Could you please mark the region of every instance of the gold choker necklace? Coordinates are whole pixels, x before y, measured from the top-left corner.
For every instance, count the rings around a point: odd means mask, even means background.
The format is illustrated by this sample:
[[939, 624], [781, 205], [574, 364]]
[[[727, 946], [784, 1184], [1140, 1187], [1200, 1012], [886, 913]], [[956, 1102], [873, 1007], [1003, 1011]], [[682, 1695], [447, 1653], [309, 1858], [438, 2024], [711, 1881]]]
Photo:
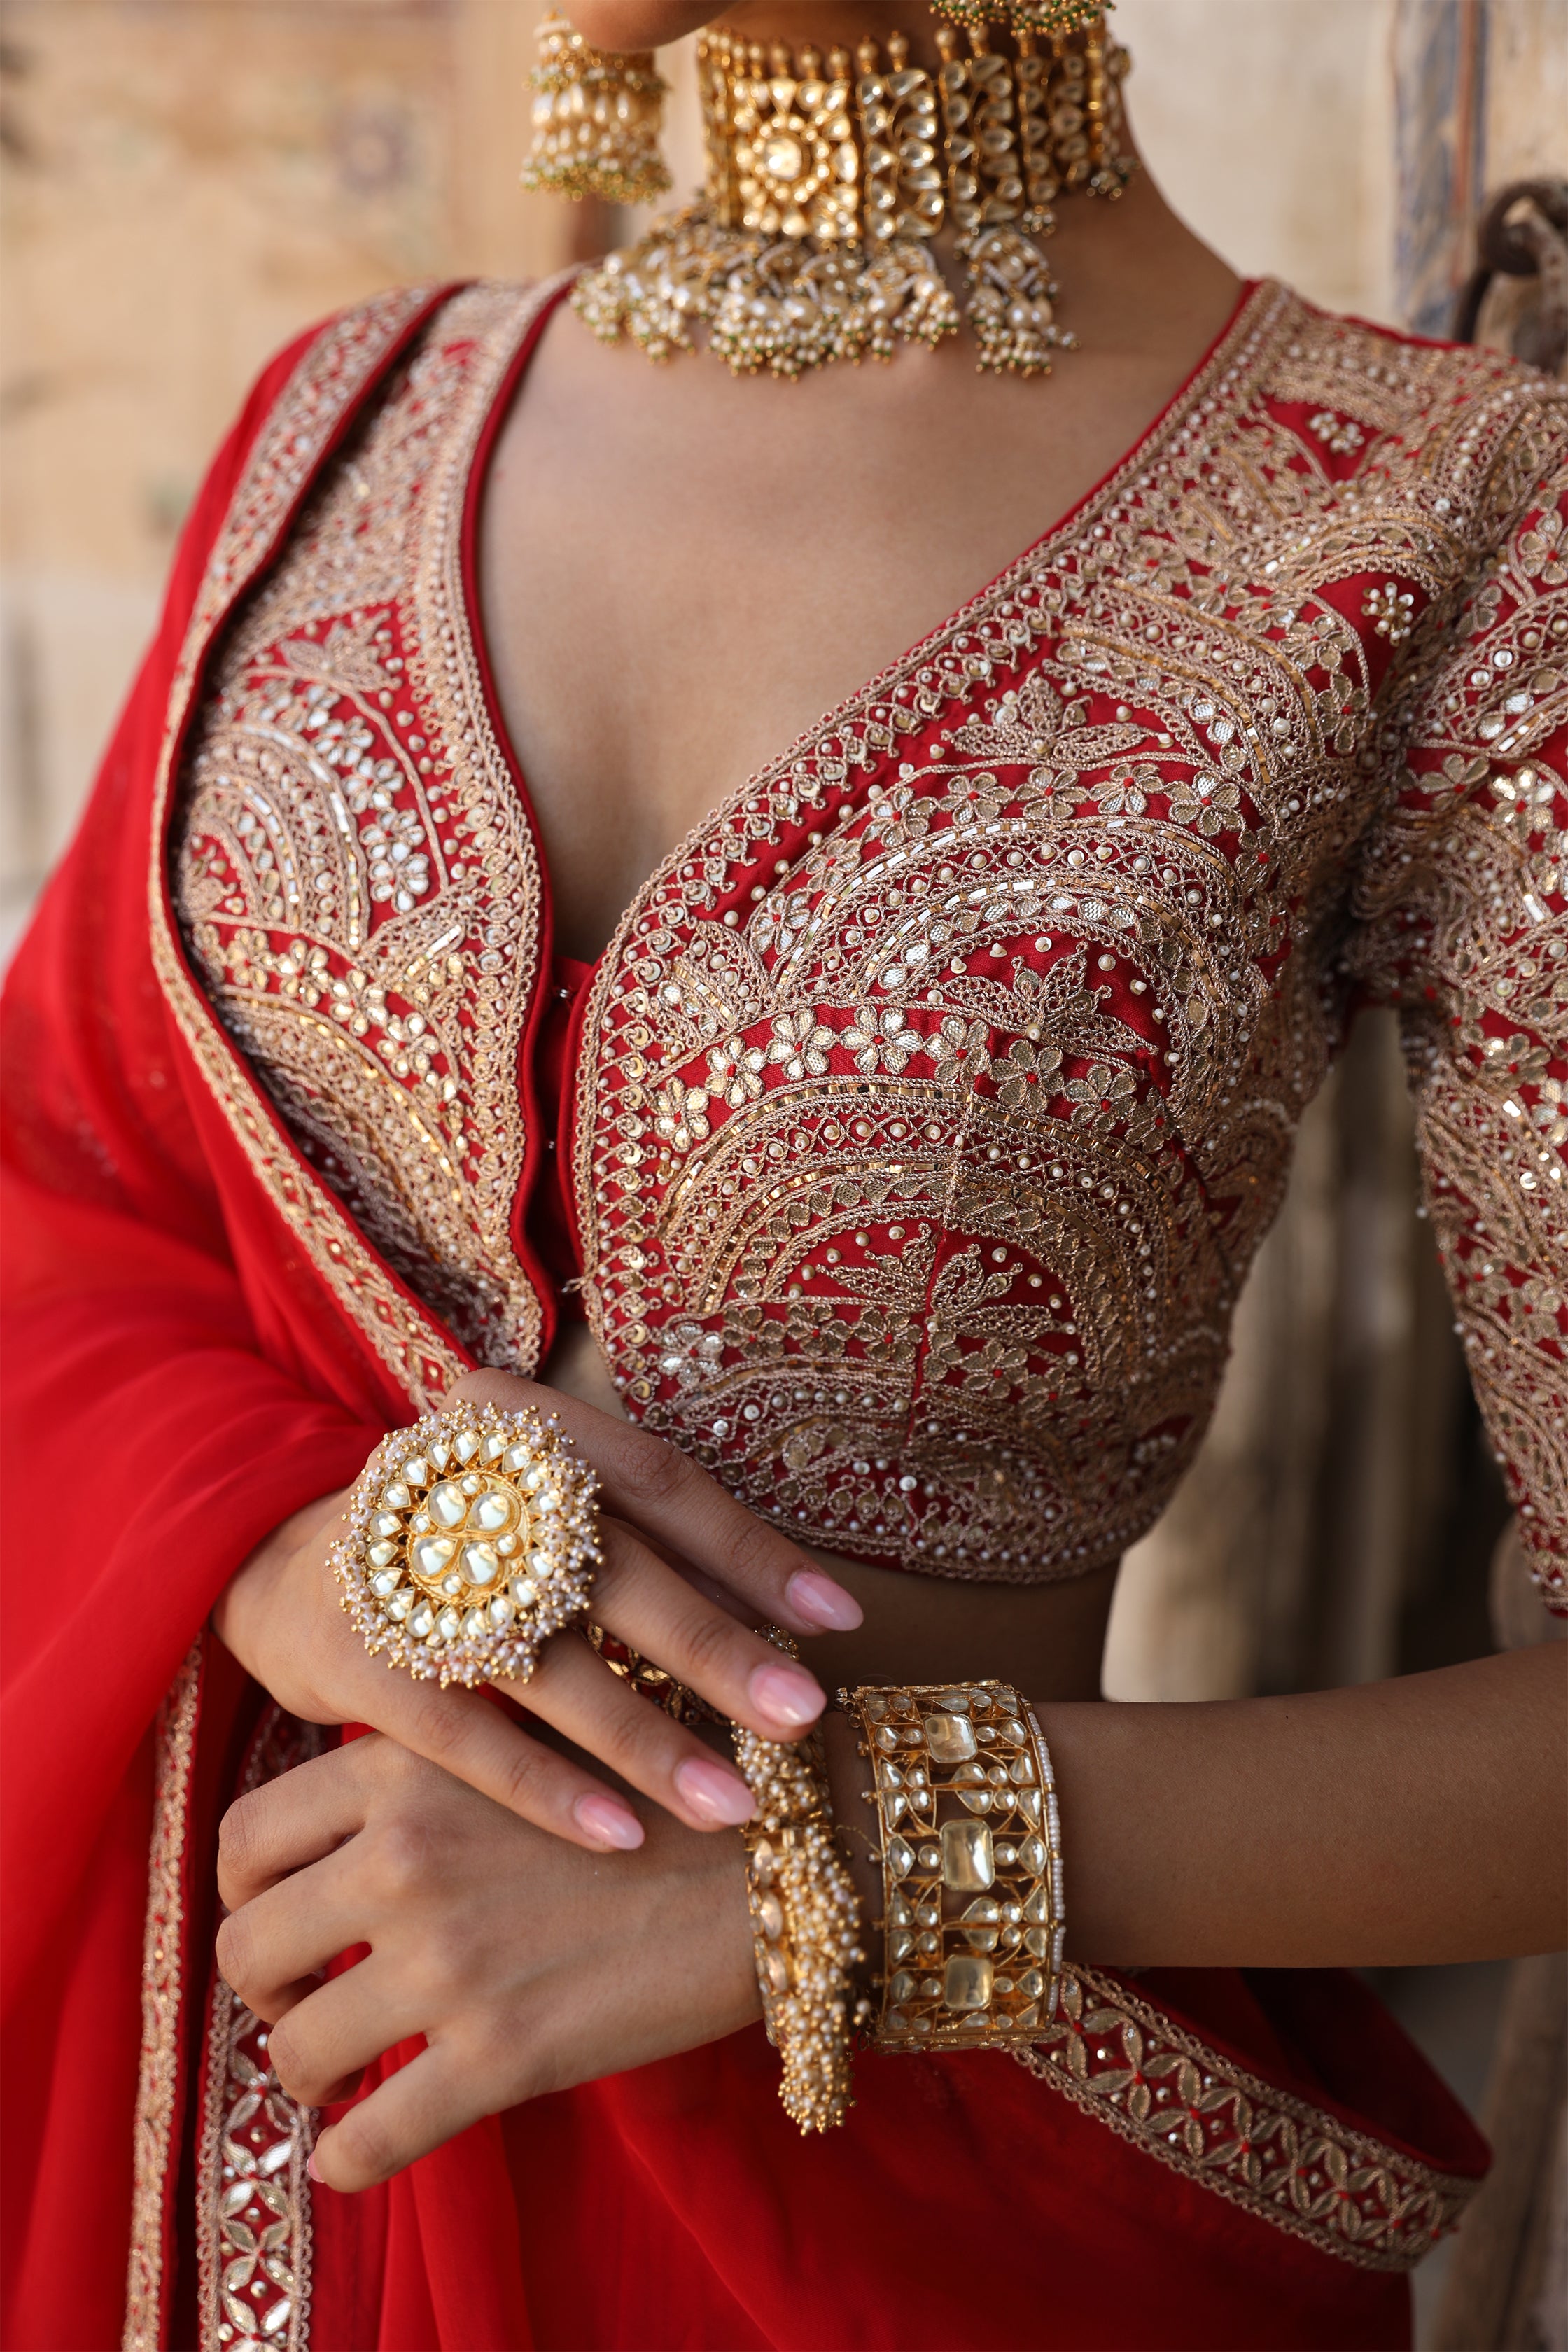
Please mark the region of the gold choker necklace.
[[1066, 191], [1119, 197], [1131, 174], [1119, 89], [1129, 62], [1099, 17], [1078, 33], [1040, 38], [1026, 28], [1004, 50], [982, 24], [967, 37], [941, 26], [937, 73], [910, 65], [903, 35], [827, 52], [745, 42], [717, 29], [699, 37], [699, 69], [708, 158], [706, 194], [580, 278], [573, 305], [602, 341], [628, 336], [652, 359], [695, 349], [698, 330], [737, 373], [763, 369], [786, 378], [836, 359], [890, 358], [899, 341], [937, 343], [958, 329], [961, 308], [932, 257], [931, 239], [951, 226], [965, 274], [964, 310], [983, 370], [1048, 374], [1053, 351], [1075, 346], [1055, 320], [1057, 290], [1039, 241], [1054, 230], [1053, 201]]

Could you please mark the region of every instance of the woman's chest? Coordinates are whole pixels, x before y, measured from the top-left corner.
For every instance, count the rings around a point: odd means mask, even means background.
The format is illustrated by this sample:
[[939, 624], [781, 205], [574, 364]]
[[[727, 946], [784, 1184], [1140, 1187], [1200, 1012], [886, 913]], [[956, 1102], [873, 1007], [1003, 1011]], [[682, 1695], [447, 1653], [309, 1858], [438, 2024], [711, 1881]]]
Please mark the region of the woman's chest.
[[915, 350], [896, 367], [824, 371], [797, 383], [733, 380], [720, 367], [652, 368], [635, 352], [604, 352], [563, 307], [549, 323], [508, 411], [482, 489], [479, 591], [499, 705], [545, 847], [558, 946], [583, 958], [598, 954], [645, 881], [734, 789], [963, 606], [1113, 466], [1198, 358], [1209, 329], [1201, 316], [1176, 353], [1082, 354], [1050, 384], [980, 376], [962, 352]]

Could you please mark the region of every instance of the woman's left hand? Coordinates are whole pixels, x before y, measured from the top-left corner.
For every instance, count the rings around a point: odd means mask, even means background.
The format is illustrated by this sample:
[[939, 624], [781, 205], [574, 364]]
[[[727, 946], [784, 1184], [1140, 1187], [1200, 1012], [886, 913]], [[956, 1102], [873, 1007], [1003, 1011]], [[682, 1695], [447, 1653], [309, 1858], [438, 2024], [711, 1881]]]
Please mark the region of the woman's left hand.
[[[388, 1738], [373, 1733], [302, 1766], [241, 1799], [225, 1816], [218, 1886], [230, 1913], [217, 1937], [223, 1978], [269, 2027], [269, 2059], [285, 2091], [315, 2107], [351, 2097], [363, 2068], [401, 2042], [423, 2034], [428, 2046], [320, 2137], [311, 2166], [316, 2177], [335, 2189], [354, 2191], [383, 2181], [480, 2118], [543, 2094], [637, 2066], [731, 2033], [760, 2014], [740, 1837], [689, 1830], [657, 1805], [640, 1804], [647, 1839], [635, 1853], [598, 1855], [540, 1830]], [[361, 1963], [323, 1983], [317, 1973], [346, 1948], [371, 1947]]]

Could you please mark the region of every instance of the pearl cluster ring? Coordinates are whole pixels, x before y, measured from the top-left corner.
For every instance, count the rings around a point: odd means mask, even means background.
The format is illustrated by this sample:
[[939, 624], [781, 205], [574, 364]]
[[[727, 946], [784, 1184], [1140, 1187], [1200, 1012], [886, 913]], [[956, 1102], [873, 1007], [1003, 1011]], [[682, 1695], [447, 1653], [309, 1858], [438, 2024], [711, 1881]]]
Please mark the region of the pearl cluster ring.
[[597, 1480], [554, 1423], [528, 1410], [510, 1412], [464, 1402], [389, 1434], [378, 1446], [349, 1496], [345, 1528], [330, 1555], [344, 1607], [371, 1651], [419, 1678], [468, 1685], [531, 1678], [545, 1639], [584, 1616], [598, 1560]]

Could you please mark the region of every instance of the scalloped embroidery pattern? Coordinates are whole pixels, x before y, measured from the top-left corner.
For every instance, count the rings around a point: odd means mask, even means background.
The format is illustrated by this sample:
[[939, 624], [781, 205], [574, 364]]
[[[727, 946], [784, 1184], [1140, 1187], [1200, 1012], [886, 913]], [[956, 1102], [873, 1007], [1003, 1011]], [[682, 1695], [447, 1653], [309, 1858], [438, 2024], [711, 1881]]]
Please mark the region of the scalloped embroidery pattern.
[[[1530, 507], [1564, 447], [1564, 404], [1547, 386], [1481, 356], [1417, 350], [1313, 312], [1276, 290], [1258, 298], [1191, 392], [1073, 521], [693, 834], [641, 896], [599, 972], [584, 1031], [574, 1176], [593, 1324], [632, 1411], [809, 1545], [945, 1575], [1024, 1582], [1085, 1572], [1135, 1542], [1164, 1508], [1209, 1420], [1239, 1284], [1282, 1193], [1297, 1119], [1322, 1076], [1352, 979], [1366, 976], [1405, 1015], [1434, 1199], [1480, 1391], [1547, 1592], [1561, 1592], [1568, 1508], [1563, 1109], [1568, 1065], [1561, 746], [1568, 652], [1561, 525]], [[1345, 445], [1326, 474], [1323, 432]]]
[[252, 1077], [185, 961], [171, 899], [166, 849], [176, 756], [195, 688], [217, 630], [271, 556], [293, 507], [340, 424], [370, 377], [429, 299], [428, 289], [412, 289], [380, 297], [331, 322], [312, 342], [263, 428], [217, 539], [196, 603], [171, 696], [153, 813], [149, 890], [153, 965], [177, 1025], [267, 1196], [289, 1227], [344, 1315], [417, 1407], [436, 1401], [466, 1367], [463, 1356], [405, 1286], [395, 1281], [328, 1187], [321, 1183]]
[[174, 2108], [179, 2079], [184, 1920], [183, 1875], [202, 1668], [200, 1643], [188, 1653], [159, 1711], [154, 1729], [154, 1784], [142, 1984], [142, 2022], [133, 2129], [132, 2206], [123, 2352], [155, 2352], [163, 2342], [164, 2256], [170, 2200]]
[[248, 604], [224, 649], [188, 763], [181, 814], [176, 895], [194, 963], [224, 1024], [258, 1075], [316, 1176], [381, 1257], [479, 1360], [521, 1371], [534, 1368], [543, 1323], [539, 1299], [511, 1244], [510, 1217], [527, 1145], [515, 1068], [523, 1024], [538, 979], [542, 889], [531, 827], [483, 716], [481, 679], [459, 614], [461, 508], [474, 446], [520, 334], [549, 295], [479, 287], [456, 296], [311, 501], [277, 568]]

